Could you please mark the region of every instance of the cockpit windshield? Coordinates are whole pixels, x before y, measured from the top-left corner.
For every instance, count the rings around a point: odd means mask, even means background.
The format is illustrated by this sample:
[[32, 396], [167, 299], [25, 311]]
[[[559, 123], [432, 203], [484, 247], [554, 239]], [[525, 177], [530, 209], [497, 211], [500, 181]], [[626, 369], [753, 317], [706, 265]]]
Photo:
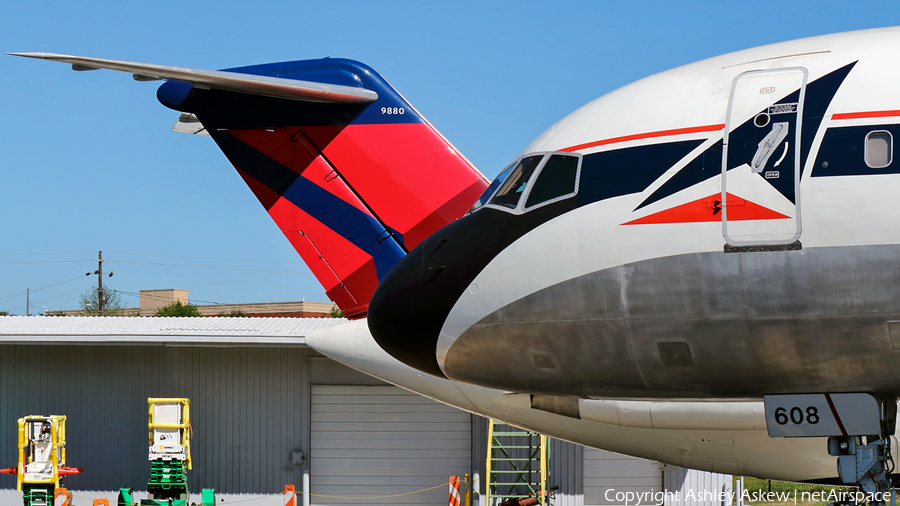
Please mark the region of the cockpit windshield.
[[541, 205], [572, 196], [576, 193], [580, 158], [577, 154], [565, 153], [543, 153], [526, 156], [507, 166], [493, 181], [468, 211], [471, 213], [488, 203], [516, 210], [533, 175], [543, 160], [547, 160], [531, 188], [525, 207], [526, 211]]
[[511, 170], [515, 167], [516, 163], [514, 162], [504, 169], [493, 181], [489, 186], [475, 202], [469, 210], [470, 213], [483, 206], [505, 179]]
[[496, 195], [491, 200], [489, 203], [513, 209], [516, 208], [521, 197], [533, 172], [543, 158], [543, 155], [535, 155], [522, 158], [512, 169], [511, 173], [506, 178], [501, 185]]

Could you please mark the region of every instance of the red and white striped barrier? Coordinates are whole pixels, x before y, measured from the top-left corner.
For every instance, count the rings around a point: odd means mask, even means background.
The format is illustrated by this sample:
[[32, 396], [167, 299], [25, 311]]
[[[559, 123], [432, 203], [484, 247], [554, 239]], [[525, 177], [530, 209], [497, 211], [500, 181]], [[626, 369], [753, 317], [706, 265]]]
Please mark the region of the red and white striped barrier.
[[69, 494], [66, 488], [56, 488], [55, 491], [54, 502], [54, 506], [70, 506]]
[[283, 506], [296, 506], [296, 502], [295, 489], [294, 485], [287, 484], [289, 485], [285, 485], [284, 495], [284, 499]]
[[459, 478], [458, 476], [451, 476], [449, 479], [449, 506], [460, 506]]

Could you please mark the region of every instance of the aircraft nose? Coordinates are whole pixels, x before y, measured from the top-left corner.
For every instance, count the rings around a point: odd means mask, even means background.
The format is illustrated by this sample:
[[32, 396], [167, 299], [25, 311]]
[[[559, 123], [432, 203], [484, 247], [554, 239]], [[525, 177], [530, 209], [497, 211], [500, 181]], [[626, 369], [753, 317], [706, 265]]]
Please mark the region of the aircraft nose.
[[523, 216], [489, 208], [483, 208], [451, 223], [436, 232], [414, 248], [386, 276], [375, 291], [368, 307], [368, 325], [372, 335], [381, 348], [398, 360], [421, 371], [441, 377], [447, 377], [440, 367], [437, 357], [438, 339], [449, 314], [465, 291], [482, 271], [507, 247], [532, 229], [573, 208], [573, 198], [537, 208]]
[[368, 307], [368, 318], [369, 328], [376, 342], [388, 353], [402, 362], [421, 371], [444, 378], [436, 357], [437, 340], [446, 317], [461, 292], [457, 286], [461, 283], [465, 289], [467, 276], [453, 263], [454, 235], [451, 225], [425, 240], [399, 261], [375, 291]]

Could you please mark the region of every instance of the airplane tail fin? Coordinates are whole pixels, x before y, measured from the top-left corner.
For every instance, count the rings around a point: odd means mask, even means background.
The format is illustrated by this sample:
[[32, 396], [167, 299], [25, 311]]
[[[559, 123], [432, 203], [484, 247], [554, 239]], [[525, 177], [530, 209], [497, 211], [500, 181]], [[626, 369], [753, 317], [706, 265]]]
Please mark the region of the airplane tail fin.
[[[276, 82], [272, 92], [248, 91], [203, 83], [169, 80], [156, 93], [163, 105], [184, 112], [180, 121], [200, 121], [193, 131], [203, 130], [212, 137], [347, 318], [364, 317], [371, 296], [379, 282], [403, 255], [439, 228], [463, 215], [490, 182], [373, 69], [352, 60], [326, 58], [229, 69], [217, 74], [247, 75], [247, 80]], [[292, 81], [324, 88], [319, 96], [281, 97], [276, 86]]]
[[131, 73], [136, 81], [166, 80], [156, 93], [161, 103], [183, 113], [173, 131], [209, 133], [339, 307], [349, 319], [365, 316], [369, 300], [382, 277], [412, 248], [442, 226], [463, 215], [489, 184], [485, 177], [376, 72], [360, 62], [332, 58], [264, 64], [216, 71], [51, 53], [8, 53], [11, 55], [70, 63], [76, 71], [107, 69]]

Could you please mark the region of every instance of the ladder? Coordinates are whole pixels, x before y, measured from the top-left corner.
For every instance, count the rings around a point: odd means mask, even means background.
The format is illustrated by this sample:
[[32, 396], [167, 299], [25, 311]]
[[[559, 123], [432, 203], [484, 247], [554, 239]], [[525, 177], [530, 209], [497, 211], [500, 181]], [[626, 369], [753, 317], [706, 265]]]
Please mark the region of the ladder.
[[537, 499], [542, 506], [547, 506], [547, 482], [549, 474], [549, 443], [548, 438], [537, 433], [513, 427], [501, 421], [489, 420], [488, 440], [487, 471], [487, 506], [499, 506], [510, 500], [521, 499], [532, 497]]

